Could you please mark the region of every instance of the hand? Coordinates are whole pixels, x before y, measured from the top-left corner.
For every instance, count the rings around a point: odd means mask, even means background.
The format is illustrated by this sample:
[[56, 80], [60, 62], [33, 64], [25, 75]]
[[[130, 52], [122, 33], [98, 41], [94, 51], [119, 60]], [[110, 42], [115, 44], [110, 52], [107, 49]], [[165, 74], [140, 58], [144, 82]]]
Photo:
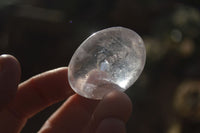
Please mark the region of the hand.
[[67, 99], [63, 105], [47, 120], [38, 133], [125, 133], [125, 124], [130, 116], [132, 107], [131, 102], [127, 95], [121, 92], [116, 91], [112, 92], [107, 95], [100, 101], [87, 99], [80, 96], [74, 93], [70, 87], [67, 81], [67, 67], [60, 68], [43, 73], [33, 77], [23, 83], [19, 84], [20, 78], [20, 66], [17, 60], [13, 56], [5, 55], [0, 57], [0, 133], [19, 133], [23, 127], [26, 123], [26, 121], [40, 111], [53, 104], [60, 101]]

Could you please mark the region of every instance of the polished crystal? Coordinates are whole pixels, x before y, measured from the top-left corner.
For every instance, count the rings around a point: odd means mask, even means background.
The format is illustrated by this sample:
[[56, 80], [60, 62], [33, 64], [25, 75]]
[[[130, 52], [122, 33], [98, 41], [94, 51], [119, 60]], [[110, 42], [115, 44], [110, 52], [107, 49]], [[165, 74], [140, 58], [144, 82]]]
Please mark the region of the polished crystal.
[[104, 95], [115, 89], [122, 91], [124, 91], [130, 87], [138, 78], [142, 71], [144, 67], [146, 56], [146, 52], [145, 47], [143, 41], [139, 35], [135, 32], [129, 29], [121, 27], [114, 27], [106, 29], [97, 32], [93, 34], [83, 42], [75, 52], [69, 64], [68, 75], [69, 82], [73, 90], [80, 95], [87, 98], [96, 99], [102, 99]]

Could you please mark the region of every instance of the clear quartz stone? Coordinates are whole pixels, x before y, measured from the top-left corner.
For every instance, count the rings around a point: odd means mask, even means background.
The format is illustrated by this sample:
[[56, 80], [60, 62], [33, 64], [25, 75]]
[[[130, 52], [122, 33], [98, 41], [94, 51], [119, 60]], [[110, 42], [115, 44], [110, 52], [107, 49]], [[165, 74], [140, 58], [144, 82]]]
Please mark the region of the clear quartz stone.
[[137, 79], [141, 73], [144, 67], [146, 56], [146, 52], [145, 47], [143, 41], [139, 35], [135, 32], [129, 29], [121, 27], [111, 27], [113, 28], [108, 28], [97, 32], [93, 34], [83, 42], [75, 52], [71, 59], [69, 64], [68, 75], [68, 79], [71, 86], [74, 91], [80, 95], [87, 98], [96, 99], [102, 99], [104, 95], [115, 89], [122, 91], [124, 91], [130, 87]]

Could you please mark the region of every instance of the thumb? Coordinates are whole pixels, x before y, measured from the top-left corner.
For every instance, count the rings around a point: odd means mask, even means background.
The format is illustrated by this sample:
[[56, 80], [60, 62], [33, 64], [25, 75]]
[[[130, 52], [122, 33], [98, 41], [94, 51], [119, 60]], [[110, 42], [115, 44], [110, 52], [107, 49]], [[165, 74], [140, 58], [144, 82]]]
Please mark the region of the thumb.
[[21, 71], [19, 63], [16, 58], [10, 55], [1, 55], [0, 58], [0, 110], [10, 102], [14, 97], [17, 90], [18, 85], [20, 80]]

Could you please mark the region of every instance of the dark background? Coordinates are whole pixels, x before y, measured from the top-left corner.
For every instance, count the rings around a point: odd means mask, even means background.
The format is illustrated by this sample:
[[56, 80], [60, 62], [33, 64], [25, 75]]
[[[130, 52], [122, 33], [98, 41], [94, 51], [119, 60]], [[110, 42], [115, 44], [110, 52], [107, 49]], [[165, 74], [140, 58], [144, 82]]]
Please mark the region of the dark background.
[[[27, 79], [36, 74], [52, 69], [63, 66], [67, 66], [72, 55], [81, 42], [94, 32], [106, 28], [116, 26], [121, 26], [129, 28], [141, 35], [144, 40], [147, 51], [147, 57], [145, 69], [135, 84], [126, 92], [132, 100], [133, 104], [133, 111], [132, 116], [127, 125], [127, 129], [128, 133], [200, 133], [200, 0], [103, 0], [9, 0], [0, 0], [0, 54], [7, 53], [11, 54], [18, 58], [21, 64], [22, 70], [22, 81]], [[59, 103], [38, 114], [29, 121], [22, 133], [30, 133], [38, 131], [41, 126], [48, 117], [61, 103]]]

